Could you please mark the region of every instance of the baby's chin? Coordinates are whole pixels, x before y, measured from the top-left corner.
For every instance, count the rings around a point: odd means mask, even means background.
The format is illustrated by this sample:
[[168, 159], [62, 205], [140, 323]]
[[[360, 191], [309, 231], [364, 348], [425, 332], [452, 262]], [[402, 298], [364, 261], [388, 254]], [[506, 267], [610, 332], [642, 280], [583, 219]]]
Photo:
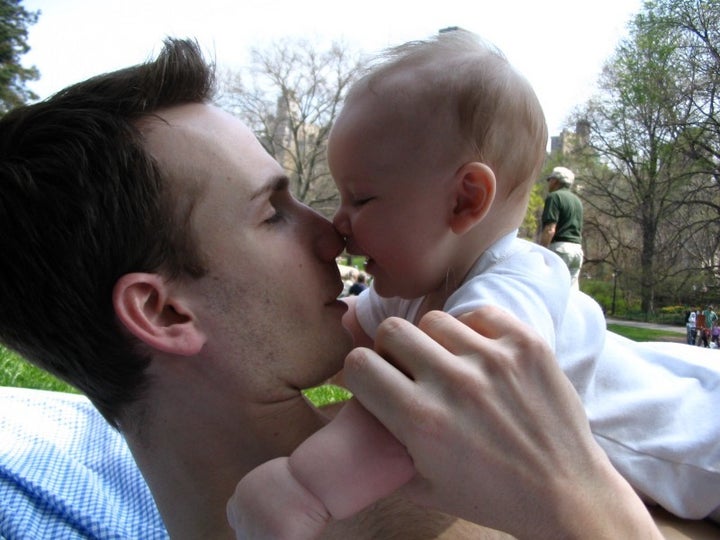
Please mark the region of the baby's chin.
[[396, 292], [396, 288], [390, 286], [386, 281], [382, 279], [374, 278], [372, 286], [376, 293], [380, 296], [385, 298], [389, 298], [397, 296]]
[[382, 297], [385, 298], [402, 297], [400, 298], [411, 299], [415, 296], [409, 296], [402, 290], [399, 287], [390, 285], [391, 284], [381, 282], [381, 280], [373, 280], [373, 286], [377, 294]]

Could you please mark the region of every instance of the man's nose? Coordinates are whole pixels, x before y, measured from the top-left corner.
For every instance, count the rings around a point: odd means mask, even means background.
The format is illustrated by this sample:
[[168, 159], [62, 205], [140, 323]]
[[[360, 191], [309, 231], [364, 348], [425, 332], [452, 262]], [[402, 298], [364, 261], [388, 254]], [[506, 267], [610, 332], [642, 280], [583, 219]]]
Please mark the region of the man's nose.
[[333, 217], [333, 225], [340, 235], [346, 238], [351, 235], [351, 229], [349, 216], [342, 206], [340, 206]]
[[329, 261], [333, 260], [342, 253], [345, 248], [345, 241], [343, 237], [327, 219], [308, 207], [308, 209], [313, 230], [314, 249], [317, 256], [322, 260]]

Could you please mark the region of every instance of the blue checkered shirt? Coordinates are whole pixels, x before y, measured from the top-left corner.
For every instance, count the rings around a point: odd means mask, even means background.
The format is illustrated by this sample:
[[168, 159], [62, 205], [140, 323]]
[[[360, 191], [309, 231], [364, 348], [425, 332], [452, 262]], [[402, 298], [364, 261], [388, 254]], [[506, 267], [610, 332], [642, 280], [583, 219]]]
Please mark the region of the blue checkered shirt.
[[168, 535], [146, 484], [136, 465], [122, 436], [110, 427], [84, 396], [56, 392], [0, 387], [0, 539], [5, 540], [63, 540], [96, 539], [101, 540], [140, 539], [144, 540], [167, 539]]

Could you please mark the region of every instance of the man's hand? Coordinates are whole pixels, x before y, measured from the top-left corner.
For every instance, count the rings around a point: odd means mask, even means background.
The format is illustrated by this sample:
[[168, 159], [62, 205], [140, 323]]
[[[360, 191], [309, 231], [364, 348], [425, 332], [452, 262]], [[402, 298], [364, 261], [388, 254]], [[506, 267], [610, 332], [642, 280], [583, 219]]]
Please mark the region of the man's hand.
[[612, 466], [592, 436], [581, 402], [545, 343], [529, 327], [501, 309], [487, 307], [461, 317], [459, 321], [442, 312], [429, 312], [420, 322], [419, 329], [400, 319], [389, 319], [382, 324], [376, 338], [376, 352], [358, 348], [350, 353], [344, 366], [349, 390], [407, 447], [419, 475], [401, 492], [422, 504], [525, 538], [591, 537], [661, 538], [640, 500]]

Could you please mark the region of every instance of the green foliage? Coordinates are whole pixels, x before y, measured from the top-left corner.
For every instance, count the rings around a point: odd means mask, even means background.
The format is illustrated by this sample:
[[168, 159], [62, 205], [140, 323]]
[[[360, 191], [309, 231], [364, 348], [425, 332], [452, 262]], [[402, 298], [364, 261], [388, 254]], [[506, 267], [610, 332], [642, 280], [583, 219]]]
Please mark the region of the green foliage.
[[566, 163], [577, 173], [578, 192], [585, 204], [584, 244], [587, 263], [608, 265], [623, 272], [623, 293], [633, 291], [632, 304], [639, 297], [642, 312], [647, 316], [663, 305], [682, 305], [694, 303], [696, 296], [716, 296], [720, 290], [717, 262], [720, 252], [720, 193], [716, 179], [720, 176], [720, 124], [717, 113], [720, 90], [720, 3], [691, 0], [656, 0], [645, 3], [629, 24], [630, 36], [620, 43], [606, 65], [598, 82], [598, 92], [573, 119], [586, 122], [589, 130], [586, 155], [602, 166], [583, 168], [580, 163]]
[[582, 291], [592, 297], [602, 308], [604, 312], [609, 313], [612, 303], [612, 284], [597, 280], [586, 280], [580, 279], [580, 286]]
[[60, 380], [48, 373], [34, 366], [26, 361], [18, 355], [0, 345], [0, 386], [20, 387], [56, 391], [78, 393], [75, 388]]
[[679, 314], [683, 314], [690, 309], [686, 306], [678, 305], [674, 305], [672, 306], [667, 306], [660, 308], [659, 313], [669, 315]]
[[[600, 280], [596, 280], [580, 279], [580, 286], [582, 291], [592, 297], [602, 308], [605, 313], [611, 313], [612, 303], [613, 283]], [[619, 303], [620, 298], [616, 295], [615, 313], [621, 311]]]
[[25, 82], [38, 79], [39, 73], [35, 67], [26, 68], [21, 65], [20, 58], [30, 50], [27, 43], [28, 33], [28, 27], [36, 23], [40, 12], [30, 12], [21, 6], [21, 0], [0, 0], [0, 115], [17, 106], [37, 97], [36, 95], [25, 87]]
[[544, 204], [544, 197], [545, 187], [544, 182], [536, 182], [533, 186], [530, 196], [528, 205], [523, 222], [520, 227], [519, 234], [520, 237], [534, 240], [539, 230], [541, 217]]
[[355, 268], [364, 273], [365, 265], [368, 259], [364, 256], [357, 256], [344, 253], [336, 259], [338, 263], [347, 266]]

